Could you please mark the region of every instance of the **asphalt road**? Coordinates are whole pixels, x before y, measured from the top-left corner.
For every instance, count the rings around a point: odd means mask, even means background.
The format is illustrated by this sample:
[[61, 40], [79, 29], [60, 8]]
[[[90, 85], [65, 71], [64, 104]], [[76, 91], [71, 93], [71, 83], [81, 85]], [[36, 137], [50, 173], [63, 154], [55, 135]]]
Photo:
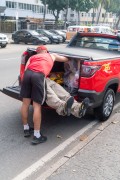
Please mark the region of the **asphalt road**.
[[[49, 110], [43, 109], [42, 116], [42, 130], [43, 134], [47, 135], [48, 139], [46, 143], [35, 146], [31, 146], [31, 141], [32, 137], [28, 139], [23, 137], [23, 128], [21, 120], [20, 112], [21, 102], [18, 101], [7, 96], [0, 92], [0, 179], [5, 180], [11, 180], [26, 169], [55, 148], [57, 147], [66, 140], [78, 131], [83, 128], [92, 121], [95, 119], [92, 115], [87, 116], [83, 119], [79, 119], [72, 116], [66, 117], [58, 116], [53, 110]], [[7, 86], [12, 86], [16, 82], [17, 78], [19, 74], [20, 58], [23, 51], [28, 47], [35, 47], [37, 46], [20, 44], [18, 45], [13, 44], [9, 44], [6, 48], [0, 50], [0, 89]], [[65, 46], [66, 45], [48, 45], [48, 49], [54, 49], [54, 47], [58, 46], [58, 48]], [[33, 125], [32, 120], [32, 108], [31, 106], [29, 118], [31, 127]]]
[[[95, 120], [94, 116], [89, 114], [82, 119], [75, 118], [74, 116], [66, 117], [58, 116], [55, 111], [51, 110], [43, 109], [42, 114], [42, 130], [43, 134], [47, 135], [48, 139], [46, 143], [35, 146], [32, 146], [31, 143], [32, 137], [27, 139], [23, 137], [23, 128], [21, 120], [20, 112], [21, 102], [11, 98], [7, 96], [0, 92], [0, 179], [5, 180], [10, 180], [14, 178], [31, 166], [44, 156], [52, 151], [57, 147], [58, 147], [77, 132], [86, 127], [90, 123]], [[0, 89], [7, 86], [12, 86], [16, 81], [16, 85], [18, 84], [17, 79], [19, 74], [20, 58], [23, 51], [28, 47], [35, 47], [37, 46], [20, 44], [18, 45], [13, 44], [9, 44], [6, 48], [0, 50]], [[65, 46], [65, 45], [48, 45], [48, 49], [54, 50], [54, 47], [59, 49]], [[32, 119], [32, 107], [30, 108], [29, 121], [30, 125], [33, 126]], [[118, 94], [116, 103], [120, 101], [120, 97]], [[31, 179], [32, 180], [35, 178]]]

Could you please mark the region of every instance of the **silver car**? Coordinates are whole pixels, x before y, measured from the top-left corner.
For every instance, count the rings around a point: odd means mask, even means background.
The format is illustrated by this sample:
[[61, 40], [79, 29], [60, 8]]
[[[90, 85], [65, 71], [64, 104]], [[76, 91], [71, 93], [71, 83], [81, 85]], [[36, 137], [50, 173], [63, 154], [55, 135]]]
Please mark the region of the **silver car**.
[[7, 35], [0, 33], [0, 44], [1, 48], [5, 48], [6, 47], [8, 43], [8, 39]]

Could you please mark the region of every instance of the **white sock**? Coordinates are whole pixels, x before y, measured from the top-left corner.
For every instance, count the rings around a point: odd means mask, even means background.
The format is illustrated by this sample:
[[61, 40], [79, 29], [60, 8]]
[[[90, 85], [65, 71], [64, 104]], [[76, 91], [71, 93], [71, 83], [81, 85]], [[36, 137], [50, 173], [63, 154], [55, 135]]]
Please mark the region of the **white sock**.
[[29, 125], [27, 123], [26, 125], [22, 125], [24, 126], [24, 130], [29, 130]]
[[34, 130], [34, 136], [38, 138], [41, 136], [40, 133], [40, 131], [38, 130]]

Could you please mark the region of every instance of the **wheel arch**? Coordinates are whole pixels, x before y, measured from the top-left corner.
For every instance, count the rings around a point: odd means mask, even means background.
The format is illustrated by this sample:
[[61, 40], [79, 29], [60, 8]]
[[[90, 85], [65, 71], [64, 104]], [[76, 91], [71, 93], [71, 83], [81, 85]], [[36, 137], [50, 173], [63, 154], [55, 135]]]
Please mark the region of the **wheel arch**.
[[110, 89], [114, 90], [115, 93], [115, 95], [118, 89], [119, 83], [119, 79], [115, 78], [115, 79], [110, 80], [107, 84], [105, 88], [105, 89], [104, 93], [105, 91], [104, 95], [108, 89]]

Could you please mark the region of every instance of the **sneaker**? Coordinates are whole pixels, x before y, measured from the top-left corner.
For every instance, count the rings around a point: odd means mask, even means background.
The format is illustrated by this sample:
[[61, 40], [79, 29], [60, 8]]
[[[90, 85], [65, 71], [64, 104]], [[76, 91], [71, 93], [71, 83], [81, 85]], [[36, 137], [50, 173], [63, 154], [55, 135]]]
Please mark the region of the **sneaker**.
[[90, 99], [89, 98], [85, 98], [82, 102], [79, 112], [79, 118], [83, 117], [84, 116], [85, 116], [87, 110], [90, 105]]
[[30, 133], [33, 134], [34, 132], [34, 128], [30, 127]]
[[42, 135], [38, 138], [35, 136], [33, 137], [32, 144], [37, 144], [44, 143], [47, 139], [47, 137]]
[[30, 130], [24, 130], [24, 137], [30, 137], [31, 135]]
[[71, 112], [71, 109], [74, 101], [74, 97], [71, 96], [67, 101], [65, 105], [65, 112], [67, 116], [70, 116]]

